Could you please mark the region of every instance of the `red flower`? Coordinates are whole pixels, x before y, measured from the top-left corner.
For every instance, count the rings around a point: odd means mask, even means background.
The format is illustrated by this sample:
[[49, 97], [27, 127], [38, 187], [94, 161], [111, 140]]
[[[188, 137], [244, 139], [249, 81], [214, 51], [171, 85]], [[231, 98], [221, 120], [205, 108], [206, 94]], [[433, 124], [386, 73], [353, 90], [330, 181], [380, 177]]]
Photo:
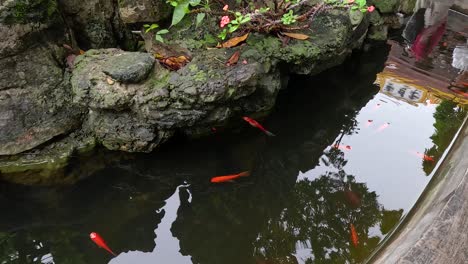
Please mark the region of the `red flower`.
[[229, 7], [228, 5], [225, 5], [223, 8], [224, 11], [227, 11]]
[[221, 19], [220, 23], [220, 27], [222, 28], [228, 24], [230, 23], [230, 18], [227, 16], [223, 16]]
[[369, 6], [367, 9], [368, 12], [373, 12], [375, 9], [375, 7], [373, 6]]
[[351, 4], [355, 2], [355, 0], [348, 0], [348, 4]]

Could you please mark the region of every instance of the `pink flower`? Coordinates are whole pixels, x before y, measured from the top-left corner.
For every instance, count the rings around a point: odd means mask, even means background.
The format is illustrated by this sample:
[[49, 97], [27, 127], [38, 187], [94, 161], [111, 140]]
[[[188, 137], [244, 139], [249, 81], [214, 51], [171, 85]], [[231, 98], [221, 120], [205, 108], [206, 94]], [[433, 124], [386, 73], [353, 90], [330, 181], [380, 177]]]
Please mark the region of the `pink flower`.
[[223, 8], [224, 11], [227, 11], [229, 7], [228, 5], [225, 5]]
[[368, 12], [373, 12], [375, 9], [375, 7], [373, 6], [369, 6], [367, 9]]
[[230, 18], [227, 16], [223, 16], [221, 19], [220, 23], [220, 27], [222, 28], [228, 24], [230, 23]]
[[348, 4], [351, 4], [355, 2], [355, 0], [348, 0]]

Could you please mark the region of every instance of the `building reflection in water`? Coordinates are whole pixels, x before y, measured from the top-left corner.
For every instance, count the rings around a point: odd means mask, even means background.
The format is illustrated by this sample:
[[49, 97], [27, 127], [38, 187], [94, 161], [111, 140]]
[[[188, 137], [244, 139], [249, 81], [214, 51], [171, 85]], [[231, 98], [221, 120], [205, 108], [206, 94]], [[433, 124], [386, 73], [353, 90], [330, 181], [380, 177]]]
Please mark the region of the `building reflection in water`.
[[377, 81], [380, 86], [382, 93], [414, 105], [432, 103], [440, 103], [440, 98], [451, 100], [461, 104], [468, 104], [467, 86], [468, 80], [467, 68], [468, 62], [468, 53], [466, 37], [468, 36], [468, 17], [449, 9], [455, 1], [418, 1], [418, 9], [409, 20], [402, 34], [403, 40], [399, 41], [391, 40], [387, 43], [392, 46], [384, 71], [378, 75]]

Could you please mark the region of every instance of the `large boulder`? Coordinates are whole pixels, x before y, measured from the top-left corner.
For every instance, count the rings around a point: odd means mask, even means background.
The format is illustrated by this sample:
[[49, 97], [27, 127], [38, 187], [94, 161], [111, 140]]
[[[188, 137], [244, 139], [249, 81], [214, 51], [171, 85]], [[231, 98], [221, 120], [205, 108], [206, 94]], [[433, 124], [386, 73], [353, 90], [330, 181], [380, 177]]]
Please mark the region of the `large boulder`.
[[129, 48], [133, 46], [133, 38], [120, 19], [117, 1], [107, 0], [88, 0], [84, 3], [79, 1], [71, 0], [57, 0], [61, 9], [62, 15], [64, 16], [66, 25], [74, 32], [74, 36], [78, 44], [82, 49], [120, 47], [125, 48]]
[[166, 1], [156, 0], [120, 0], [119, 5], [120, 15], [124, 23], [130, 24], [139, 23], [156, 23], [165, 20], [169, 18], [171, 14], [170, 9], [170, 5]]
[[[276, 95], [280, 88], [280, 75], [277, 69], [265, 69], [261, 63], [255, 62], [228, 67], [215, 58], [228, 59], [223, 50], [211, 50], [198, 54], [187, 66], [176, 72], [171, 72], [160, 65], [147, 53], [129, 52], [113, 49], [106, 50], [93, 50], [78, 58], [72, 79], [72, 86], [75, 102], [89, 109], [84, 128], [109, 149], [133, 152], [145, 152], [150, 151], [169, 138], [178, 130], [191, 136], [209, 132], [212, 126], [220, 126], [237, 113], [269, 111], [273, 107]], [[117, 62], [120, 58], [127, 63], [121, 64]], [[142, 80], [142, 76], [148, 77]]]
[[[11, 155], [30, 150], [56, 137], [67, 133], [79, 126], [80, 109], [72, 107], [70, 88], [61, 59], [64, 55], [62, 49], [56, 44], [65, 42], [65, 34], [64, 29], [53, 28], [55, 24], [61, 21], [60, 17], [51, 1], [6, 1], [0, 7], [0, 35], [8, 37], [0, 43], [0, 86], [0, 155]], [[34, 7], [35, 12], [19, 13], [18, 10], [27, 10]], [[26, 4], [31, 3], [32, 7]]]
[[[157, 43], [151, 34], [145, 35], [147, 53], [125, 51], [115, 48], [90, 50], [69, 63], [73, 70], [71, 78], [64, 62], [66, 55], [62, 43], [77, 43], [81, 48], [119, 45], [121, 38], [115, 32], [121, 20], [104, 12], [115, 12], [115, 7], [103, 0], [92, 0], [92, 5], [79, 5], [68, 0], [60, 0], [59, 5], [66, 20], [71, 23], [69, 27], [57, 27], [55, 20], [64, 22], [61, 16], [47, 18], [44, 22], [34, 26], [27, 24], [0, 25], [0, 31], [17, 40], [0, 43], [0, 75], [9, 81], [0, 83], [0, 129], [1, 154], [14, 156], [0, 158], [0, 172], [3, 178], [16, 178], [18, 172], [45, 177], [41, 180], [29, 178], [28, 183], [35, 182], [45, 183], [53, 171], [68, 172], [67, 163], [80, 148], [82, 137], [108, 149], [129, 152], [150, 152], [176, 134], [196, 137], [212, 133], [212, 129], [242, 122], [240, 117], [244, 115], [260, 118], [266, 115], [274, 106], [279, 90], [287, 84], [289, 73], [313, 75], [339, 64], [355, 49], [361, 46], [366, 36], [369, 24], [368, 16], [354, 16], [350, 18], [349, 10], [327, 9], [316, 15], [309, 29], [305, 29], [300, 32], [310, 36], [305, 40], [290, 39], [286, 41], [272, 35], [251, 33], [244, 45], [231, 48], [213, 49], [216, 44], [215, 34], [219, 33], [219, 21], [214, 17], [206, 17], [205, 27], [196, 27], [192, 22], [193, 17], [189, 16], [164, 36], [165, 44]], [[185, 57], [187, 64], [176, 70], [163, 67], [165, 57]], [[53, 166], [31, 166], [31, 164], [45, 164], [57, 159]], [[237, 52], [239, 56], [237, 63], [227, 63]], [[31, 150], [35, 156], [28, 156]], [[37, 40], [45, 37], [47, 41]]]
[[372, 0], [373, 3], [378, 10], [382, 13], [393, 13], [398, 11], [399, 9], [401, 0]]

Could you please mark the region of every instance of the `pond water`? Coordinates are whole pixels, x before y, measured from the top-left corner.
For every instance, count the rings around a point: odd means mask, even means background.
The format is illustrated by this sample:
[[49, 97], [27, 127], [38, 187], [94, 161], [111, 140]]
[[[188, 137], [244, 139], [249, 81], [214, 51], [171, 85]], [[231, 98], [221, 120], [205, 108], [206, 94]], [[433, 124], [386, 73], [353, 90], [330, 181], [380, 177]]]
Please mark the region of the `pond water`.
[[[454, 80], [459, 72], [440, 62], [444, 57], [447, 61], [458, 41], [464, 41], [448, 31], [434, 49], [438, 57], [429, 61], [414, 61], [397, 42], [372, 48], [365, 53], [355, 54], [345, 64], [314, 77], [292, 77], [288, 88], [279, 95], [278, 103], [271, 115], [260, 123], [278, 136], [268, 137], [245, 123], [241, 128], [215, 132], [212, 137], [193, 141], [180, 140], [168, 144], [155, 153], [131, 155], [116, 160], [73, 186], [57, 187], [28, 187], [0, 182], [0, 263], [113, 264], [136, 263], [264, 264], [283, 263], [359, 263], [365, 260], [413, 206], [432, 177], [433, 172], [463, 121], [466, 112], [452, 100], [463, 104], [466, 97], [438, 84], [444, 80], [431, 80], [408, 75], [417, 68], [430, 72], [444, 71], [454, 73]], [[221, 184], [209, 183], [213, 176], [239, 173], [250, 170], [251, 176]], [[118, 256], [114, 257], [96, 246], [88, 237], [92, 231], [99, 233]], [[109, 152], [103, 156], [111, 159], [115, 153]], [[96, 157], [96, 168], [101, 161]]]

